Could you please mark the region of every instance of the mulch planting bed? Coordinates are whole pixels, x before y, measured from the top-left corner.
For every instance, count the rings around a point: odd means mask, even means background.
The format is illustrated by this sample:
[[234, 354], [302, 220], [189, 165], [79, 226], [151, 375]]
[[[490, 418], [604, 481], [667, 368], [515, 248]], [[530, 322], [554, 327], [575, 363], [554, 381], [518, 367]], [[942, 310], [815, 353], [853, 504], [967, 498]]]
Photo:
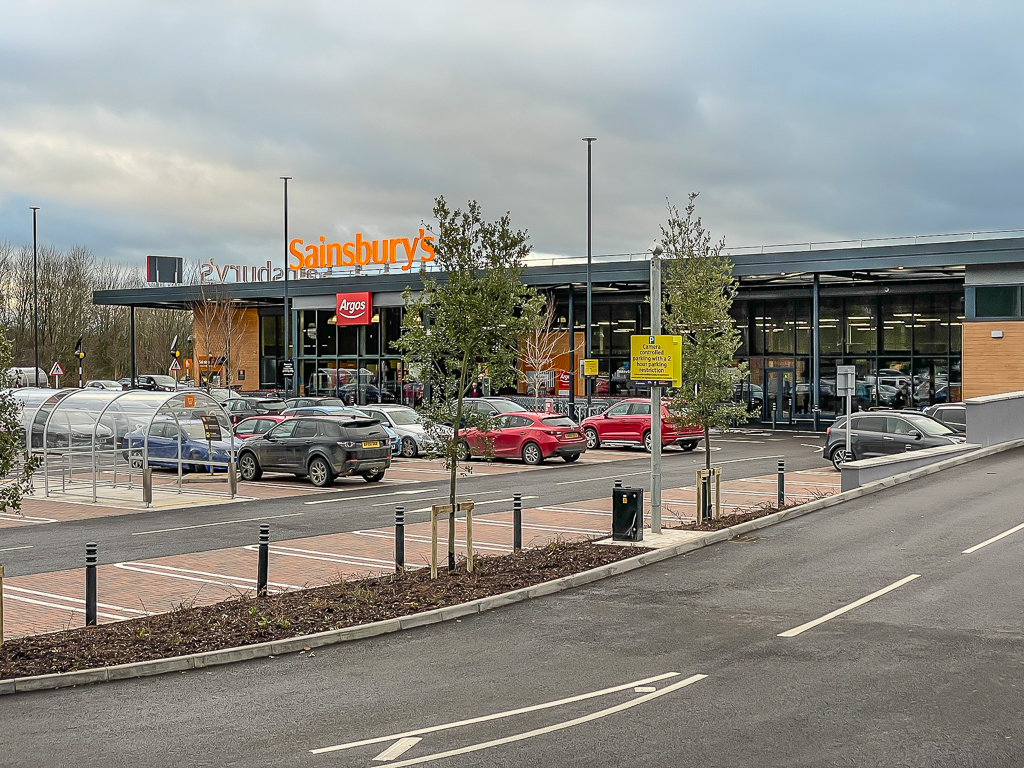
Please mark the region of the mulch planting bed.
[[339, 582], [328, 586], [255, 598], [246, 596], [202, 607], [182, 606], [166, 614], [9, 640], [0, 645], [0, 679], [70, 671], [170, 657], [284, 639], [388, 619], [454, 605], [554, 580], [647, 552], [643, 548], [599, 546], [589, 542], [555, 542], [545, 547], [502, 556], [475, 558], [473, 574], [465, 572], [463, 563], [450, 575], [444, 569], [434, 581], [426, 568], [401, 574]]
[[[700, 531], [715, 531], [780, 512], [780, 508], [770, 503], [764, 503], [754, 510], [740, 513], [724, 514], [717, 520], [705, 520], [702, 524], [686, 523], [675, 527], [679, 530]], [[794, 508], [819, 499], [828, 497], [833, 494], [825, 493], [815, 495], [810, 499], [802, 499], [782, 506], [781, 511]]]

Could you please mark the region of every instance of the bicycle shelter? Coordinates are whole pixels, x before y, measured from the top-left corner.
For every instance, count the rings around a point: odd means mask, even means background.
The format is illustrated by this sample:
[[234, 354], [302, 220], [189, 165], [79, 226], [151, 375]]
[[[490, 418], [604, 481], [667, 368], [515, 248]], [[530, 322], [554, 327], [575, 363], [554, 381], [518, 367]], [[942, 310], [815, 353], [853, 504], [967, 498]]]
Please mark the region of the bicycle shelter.
[[[21, 390], [15, 395], [23, 404], [22, 420], [28, 452], [42, 460], [36, 476], [41, 475], [44, 495], [84, 496], [97, 503], [103, 488], [103, 496], [120, 504], [130, 503], [135, 490], [141, 491], [143, 505], [150, 507], [155, 493], [163, 497], [169, 493], [235, 497], [234, 466], [237, 440], [233, 437], [230, 420], [223, 406], [211, 395], [201, 390], [158, 392], [142, 390], [113, 391], [95, 389]], [[215, 480], [218, 473], [223, 475], [227, 493], [210, 488], [209, 482], [203, 490], [185, 488], [184, 475], [194, 472], [206, 472]], [[152, 476], [152, 467], [165, 468], [169, 473]]]

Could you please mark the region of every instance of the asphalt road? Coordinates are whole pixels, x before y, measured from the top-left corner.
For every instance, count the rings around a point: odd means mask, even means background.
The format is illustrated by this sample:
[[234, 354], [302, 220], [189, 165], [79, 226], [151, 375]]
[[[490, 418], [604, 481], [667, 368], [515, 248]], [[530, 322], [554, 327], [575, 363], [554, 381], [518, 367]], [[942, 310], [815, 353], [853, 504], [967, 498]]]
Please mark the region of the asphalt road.
[[[605, 581], [463, 620], [330, 648], [203, 671], [0, 699], [0, 752], [5, 766], [392, 766], [730, 766], [1018, 766], [1024, 764], [1024, 674], [1021, 660], [1024, 530], [984, 543], [1023, 524], [1018, 480], [1024, 452], [1013, 451], [976, 462]], [[780, 637], [888, 587], [890, 591], [793, 636]]]
[[[367, 484], [360, 479], [336, 481], [357, 487], [322, 494], [169, 510], [156, 510], [77, 521], [5, 529], [0, 535], [0, 556], [9, 576], [61, 570], [81, 566], [86, 541], [98, 543], [101, 563], [120, 562], [254, 544], [260, 522], [252, 518], [268, 518], [274, 541], [393, 525], [395, 504], [406, 505], [408, 522], [429, 521], [429, 512], [418, 510], [447, 498], [447, 478], [438, 474], [436, 481], [407, 485]], [[609, 494], [614, 478], [622, 478], [626, 485], [649, 487], [650, 456], [641, 449], [621, 449], [636, 457], [607, 463], [569, 465], [556, 459], [546, 462], [543, 469], [498, 475], [470, 475], [459, 479], [459, 497], [472, 495], [477, 499], [510, 499], [514, 491], [524, 494], [526, 507], [571, 502]], [[713, 437], [713, 462], [725, 464], [727, 479], [775, 473], [778, 457], [785, 457], [790, 470], [828, 465], [810, 445], [822, 445], [824, 436], [804, 433], [765, 433], [752, 430], [753, 434], [730, 434], [720, 441]], [[693, 484], [695, 469], [704, 463], [703, 444], [695, 452], [667, 451], [663, 463], [663, 488]], [[499, 511], [504, 507], [490, 504], [485, 511]]]

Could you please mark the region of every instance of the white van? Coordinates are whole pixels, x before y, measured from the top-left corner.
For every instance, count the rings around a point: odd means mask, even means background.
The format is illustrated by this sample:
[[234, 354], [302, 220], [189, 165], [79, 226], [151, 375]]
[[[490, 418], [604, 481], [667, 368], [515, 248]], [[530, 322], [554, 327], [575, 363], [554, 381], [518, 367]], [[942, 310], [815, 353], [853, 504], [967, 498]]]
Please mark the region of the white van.
[[[9, 386], [16, 388], [31, 387], [39, 387], [48, 388], [50, 385], [46, 372], [42, 369], [34, 369], [31, 367], [15, 367], [8, 370], [7, 374], [9, 382]], [[33, 382], [33, 370], [35, 370], [35, 379]]]

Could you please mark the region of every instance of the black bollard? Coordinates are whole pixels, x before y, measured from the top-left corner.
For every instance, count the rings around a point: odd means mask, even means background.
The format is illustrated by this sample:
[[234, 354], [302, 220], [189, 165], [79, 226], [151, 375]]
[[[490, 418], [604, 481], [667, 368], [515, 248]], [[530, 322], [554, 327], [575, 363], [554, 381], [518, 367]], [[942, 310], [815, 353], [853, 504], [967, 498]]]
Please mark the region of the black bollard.
[[263, 597], [267, 595], [268, 589], [269, 552], [270, 528], [269, 524], [264, 523], [260, 525], [258, 556], [257, 579], [257, 587], [256, 591], [258, 597]]
[[85, 626], [97, 626], [97, 578], [96, 574], [97, 554], [97, 543], [86, 543], [85, 602]]
[[400, 505], [395, 507], [395, 561], [396, 573], [400, 573], [404, 571], [405, 552], [405, 507]]
[[781, 458], [778, 462], [778, 484], [777, 503], [778, 509], [782, 509], [785, 503], [785, 460]]
[[522, 506], [521, 493], [513, 493], [513, 549], [517, 552], [522, 549]]
[[623, 487], [622, 480], [620, 479], [615, 479], [613, 485], [613, 489], [619, 489]]

